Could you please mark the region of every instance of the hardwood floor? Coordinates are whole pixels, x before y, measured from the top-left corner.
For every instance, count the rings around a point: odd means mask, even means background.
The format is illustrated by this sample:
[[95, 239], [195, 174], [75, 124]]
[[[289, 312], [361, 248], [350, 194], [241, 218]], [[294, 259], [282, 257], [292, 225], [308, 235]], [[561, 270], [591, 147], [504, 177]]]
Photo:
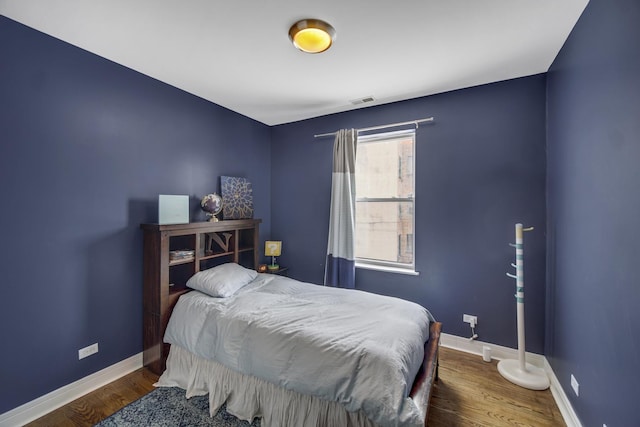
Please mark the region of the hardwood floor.
[[140, 398], [154, 389], [153, 385], [159, 377], [146, 369], [142, 368], [84, 396], [26, 425], [32, 427], [44, 427], [61, 426], [65, 427], [82, 426], [90, 427], [132, 402]]
[[[489, 426], [493, 427], [506, 426], [566, 426], [550, 391], [535, 391], [524, 389], [505, 380], [497, 371], [496, 362], [487, 363], [482, 361], [481, 357], [441, 347], [440, 356], [439, 378], [433, 392], [428, 427], [455, 426]], [[132, 373], [65, 406], [29, 424], [28, 427], [53, 426], [91, 426], [152, 390], [157, 376], [143, 368]]]
[[484, 362], [481, 357], [441, 347], [440, 354], [439, 381], [437, 381], [433, 392], [428, 427], [453, 426], [489, 426], [493, 427], [506, 426], [566, 426], [550, 390], [540, 391], [529, 390], [510, 383], [497, 372], [497, 361]]

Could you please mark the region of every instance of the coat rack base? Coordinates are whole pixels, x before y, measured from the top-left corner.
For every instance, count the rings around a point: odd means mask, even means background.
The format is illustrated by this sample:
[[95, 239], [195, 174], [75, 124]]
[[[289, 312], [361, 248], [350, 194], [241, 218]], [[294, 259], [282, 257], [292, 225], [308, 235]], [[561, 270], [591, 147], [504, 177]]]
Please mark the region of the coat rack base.
[[503, 360], [498, 363], [498, 371], [504, 378], [515, 384], [528, 389], [535, 390], [546, 390], [550, 385], [548, 377], [545, 371], [528, 363], [524, 364], [525, 369], [521, 369], [520, 360]]

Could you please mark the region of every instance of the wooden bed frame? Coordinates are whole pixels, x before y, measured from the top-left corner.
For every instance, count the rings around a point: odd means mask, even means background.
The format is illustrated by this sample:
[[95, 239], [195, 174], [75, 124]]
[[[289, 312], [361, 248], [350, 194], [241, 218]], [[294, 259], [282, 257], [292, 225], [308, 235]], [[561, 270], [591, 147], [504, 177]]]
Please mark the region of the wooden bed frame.
[[424, 408], [424, 425], [427, 426], [430, 403], [434, 383], [438, 378], [439, 351], [440, 337], [442, 325], [440, 322], [430, 322], [429, 340], [425, 344], [424, 359], [423, 363], [415, 378], [410, 394], [411, 397], [419, 408]]

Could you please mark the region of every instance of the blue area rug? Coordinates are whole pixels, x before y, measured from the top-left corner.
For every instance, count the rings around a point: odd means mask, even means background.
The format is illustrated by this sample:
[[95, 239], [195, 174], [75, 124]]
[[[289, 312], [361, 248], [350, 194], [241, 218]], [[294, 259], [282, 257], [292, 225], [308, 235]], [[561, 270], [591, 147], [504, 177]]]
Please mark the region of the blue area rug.
[[241, 420], [226, 412], [226, 408], [224, 404], [213, 418], [209, 416], [209, 409], [208, 396], [198, 396], [186, 399], [184, 390], [174, 387], [161, 387], [156, 389], [97, 424], [96, 427], [137, 427], [141, 426], [156, 427], [179, 427], [196, 426], [219, 427], [260, 427], [260, 419], [255, 419], [252, 424]]

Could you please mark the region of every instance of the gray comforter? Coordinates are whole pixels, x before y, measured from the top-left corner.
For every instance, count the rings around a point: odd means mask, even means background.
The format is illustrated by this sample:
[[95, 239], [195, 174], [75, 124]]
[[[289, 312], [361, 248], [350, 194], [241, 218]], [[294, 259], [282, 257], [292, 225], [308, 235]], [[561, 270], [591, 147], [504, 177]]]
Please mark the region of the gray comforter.
[[165, 342], [178, 345], [203, 358], [214, 360], [236, 371], [254, 376], [294, 391], [340, 402], [350, 411], [362, 410], [373, 421], [384, 426], [411, 426], [424, 425], [423, 413], [408, 396], [414, 378], [423, 360], [425, 343], [428, 338], [429, 321], [433, 320], [428, 311], [415, 303], [360, 291], [324, 287], [273, 275], [262, 274], [232, 297], [215, 299], [197, 291], [183, 295], [176, 304], [165, 335]]

